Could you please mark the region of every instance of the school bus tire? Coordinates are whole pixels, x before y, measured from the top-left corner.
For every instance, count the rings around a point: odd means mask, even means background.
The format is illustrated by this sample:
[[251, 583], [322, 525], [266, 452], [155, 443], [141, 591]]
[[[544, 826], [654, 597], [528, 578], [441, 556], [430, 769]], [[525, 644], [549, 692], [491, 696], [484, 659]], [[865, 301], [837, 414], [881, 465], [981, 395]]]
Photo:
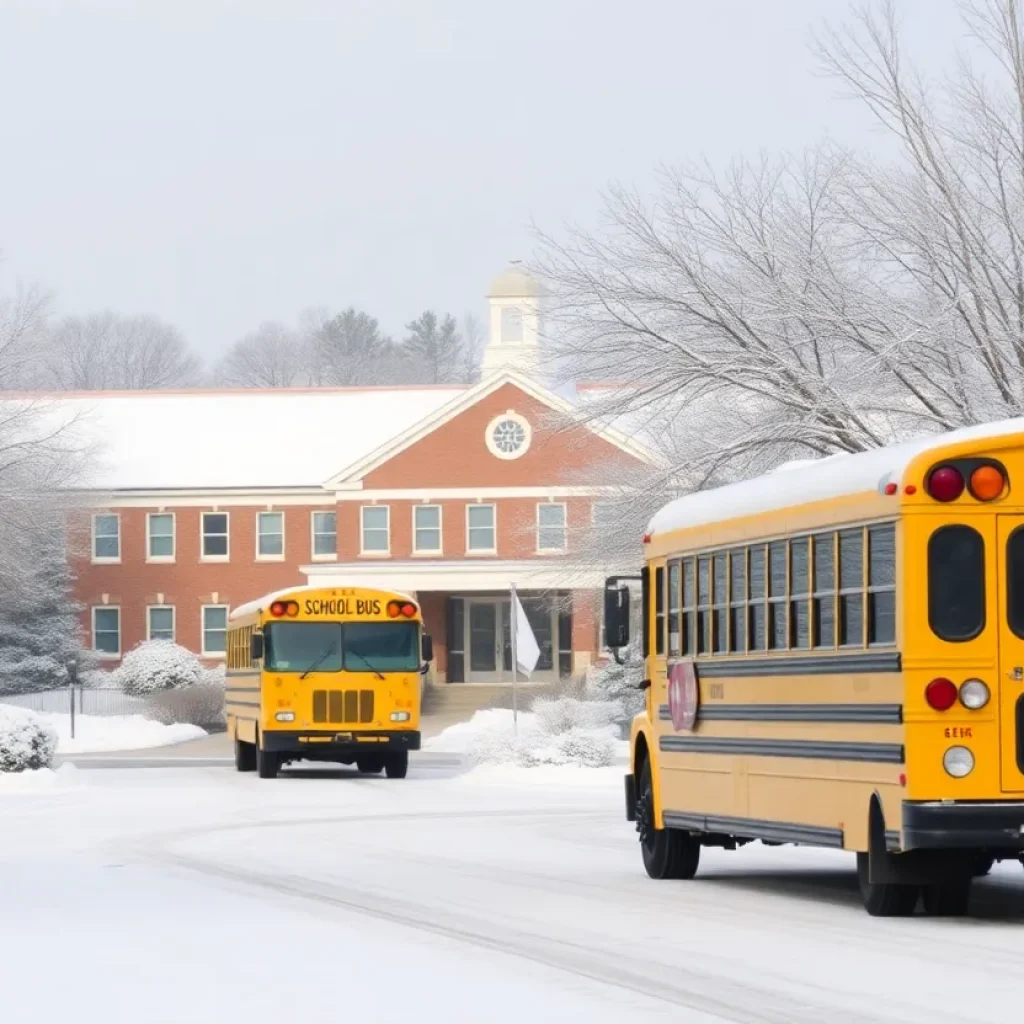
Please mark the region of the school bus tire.
[[653, 789], [650, 760], [645, 758], [641, 771], [637, 805], [637, 830], [639, 834], [643, 864], [648, 876], [655, 880], [674, 879], [690, 880], [695, 877], [699, 864], [701, 845], [698, 837], [686, 831], [675, 829], [656, 829], [655, 824]]
[[356, 767], [359, 773], [369, 775], [378, 774], [384, 769], [384, 763], [379, 757], [365, 757], [356, 759]]
[[401, 751], [387, 755], [384, 764], [386, 777], [390, 779], [403, 779], [407, 776], [409, 760], [409, 756], [408, 751]]
[[265, 750], [260, 743], [260, 737], [257, 732], [255, 748], [255, 758], [258, 777], [262, 779], [273, 779], [277, 777], [280, 767], [280, 758], [277, 753]]
[[857, 852], [857, 868], [858, 882], [865, 908], [869, 915], [879, 917], [901, 917], [913, 915], [917, 904], [920, 890], [918, 886], [899, 883], [871, 883], [870, 878], [870, 852]]
[[256, 768], [256, 750], [255, 746], [242, 740], [236, 736], [234, 742], [234, 761], [237, 772], [253, 772]]
[[969, 875], [961, 879], [940, 885], [927, 885], [922, 887], [922, 905], [925, 914], [930, 916], [959, 917], [966, 915], [969, 907], [973, 876]]

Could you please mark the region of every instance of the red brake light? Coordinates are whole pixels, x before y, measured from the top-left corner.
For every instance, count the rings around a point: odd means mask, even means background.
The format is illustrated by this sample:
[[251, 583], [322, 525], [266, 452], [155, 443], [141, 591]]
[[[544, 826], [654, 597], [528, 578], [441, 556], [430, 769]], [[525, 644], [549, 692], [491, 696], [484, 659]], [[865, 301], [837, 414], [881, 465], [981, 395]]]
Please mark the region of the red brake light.
[[410, 603], [405, 603], [401, 608], [401, 612], [405, 617], [410, 618], [414, 616], [416, 612], [416, 609], [414, 605]]
[[934, 470], [928, 478], [927, 485], [928, 493], [937, 500], [944, 502], [948, 502], [958, 499], [963, 492], [966, 485], [963, 476], [954, 466], [943, 466]]
[[286, 606], [284, 602], [276, 601], [271, 604], [270, 609], [271, 614], [276, 617], [279, 617], [284, 615], [286, 611]]
[[997, 467], [990, 465], [983, 465], [974, 470], [971, 474], [969, 484], [972, 495], [980, 501], [992, 501], [1001, 496], [1006, 486], [1006, 481], [1004, 475]]
[[932, 709], [939, 711], [946, 711], [955, 704], [958, 698], [958, 688], [951, 680], [944, 678], [935, 678], [927, 686], [925, 692], [926, 701]]

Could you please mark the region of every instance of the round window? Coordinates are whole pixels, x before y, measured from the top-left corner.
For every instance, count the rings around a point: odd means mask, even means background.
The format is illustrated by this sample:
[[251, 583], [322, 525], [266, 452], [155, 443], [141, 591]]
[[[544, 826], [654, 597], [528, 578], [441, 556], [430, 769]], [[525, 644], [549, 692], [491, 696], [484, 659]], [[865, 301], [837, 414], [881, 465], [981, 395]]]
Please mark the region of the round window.
[[513, 459], [523, 455], [529, 445], [531, 432], [527, 421], [510, 411], [494, 419], [487, 427], [486, 440], [488, 448], [495, 456], [505, 459]]

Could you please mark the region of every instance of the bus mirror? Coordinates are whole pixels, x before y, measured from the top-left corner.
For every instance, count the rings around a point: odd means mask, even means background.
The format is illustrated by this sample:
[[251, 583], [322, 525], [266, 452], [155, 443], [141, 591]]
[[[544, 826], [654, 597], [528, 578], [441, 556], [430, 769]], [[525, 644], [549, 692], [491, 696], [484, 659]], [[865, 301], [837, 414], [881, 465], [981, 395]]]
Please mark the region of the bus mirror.
[[627, 585], [619, 584], [617, 585], [606, 585], [604, 596], [604, 612], [605, 646], [612, 651], [629, 646], [630, 610], [630, 594]]
[[432, 638], [429, 634], [423, 634], [422, 639], [422, 660], [426, 663], [432, 662], [434, 656]]
[[262, 634], [253, 634], [250, 643], [250, 661], [257, 661], [262, 660], [264, 653], [264, 642]]

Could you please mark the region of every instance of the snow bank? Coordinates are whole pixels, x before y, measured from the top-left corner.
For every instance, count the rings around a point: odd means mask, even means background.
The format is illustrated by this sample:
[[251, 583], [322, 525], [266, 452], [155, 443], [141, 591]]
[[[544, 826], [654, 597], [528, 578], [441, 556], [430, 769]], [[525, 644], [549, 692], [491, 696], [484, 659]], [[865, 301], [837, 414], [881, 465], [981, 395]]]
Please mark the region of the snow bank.
[[15, 792], [34, 792], [72, 788], [81, 785], [80, 773], [72, 764], [66, 764], [55, 770], [44, 768], [14, 773], [0, 772], [0, 795]]
[[494, 709], [477, 712], [469, 721], [454, 725], [424, 743], [424, 749], [465, 755], [473, 764], [512, 766], [531, 769], [543, 766], [573, 766], [600, 769], [619, 760], [628, 744], [618, 740], [618, 727], [608, 723], [609, 709], [599, 703], [564, 700], [537, 702], [538, 710], [519, 713], [517, 734], [511, 709]]
[[146, 718], [141, 715], [117, 716], [75, 716], [75, 739], [70, 738], [70, 715], [40, 714], [40, 718], [44, 719], [58, 735], [58, 754], [103, 752], [144, 749], [174, 744], [199, 738], [208, 734], [205, 730], [193, 725], [180, 724], [166, 725]]

